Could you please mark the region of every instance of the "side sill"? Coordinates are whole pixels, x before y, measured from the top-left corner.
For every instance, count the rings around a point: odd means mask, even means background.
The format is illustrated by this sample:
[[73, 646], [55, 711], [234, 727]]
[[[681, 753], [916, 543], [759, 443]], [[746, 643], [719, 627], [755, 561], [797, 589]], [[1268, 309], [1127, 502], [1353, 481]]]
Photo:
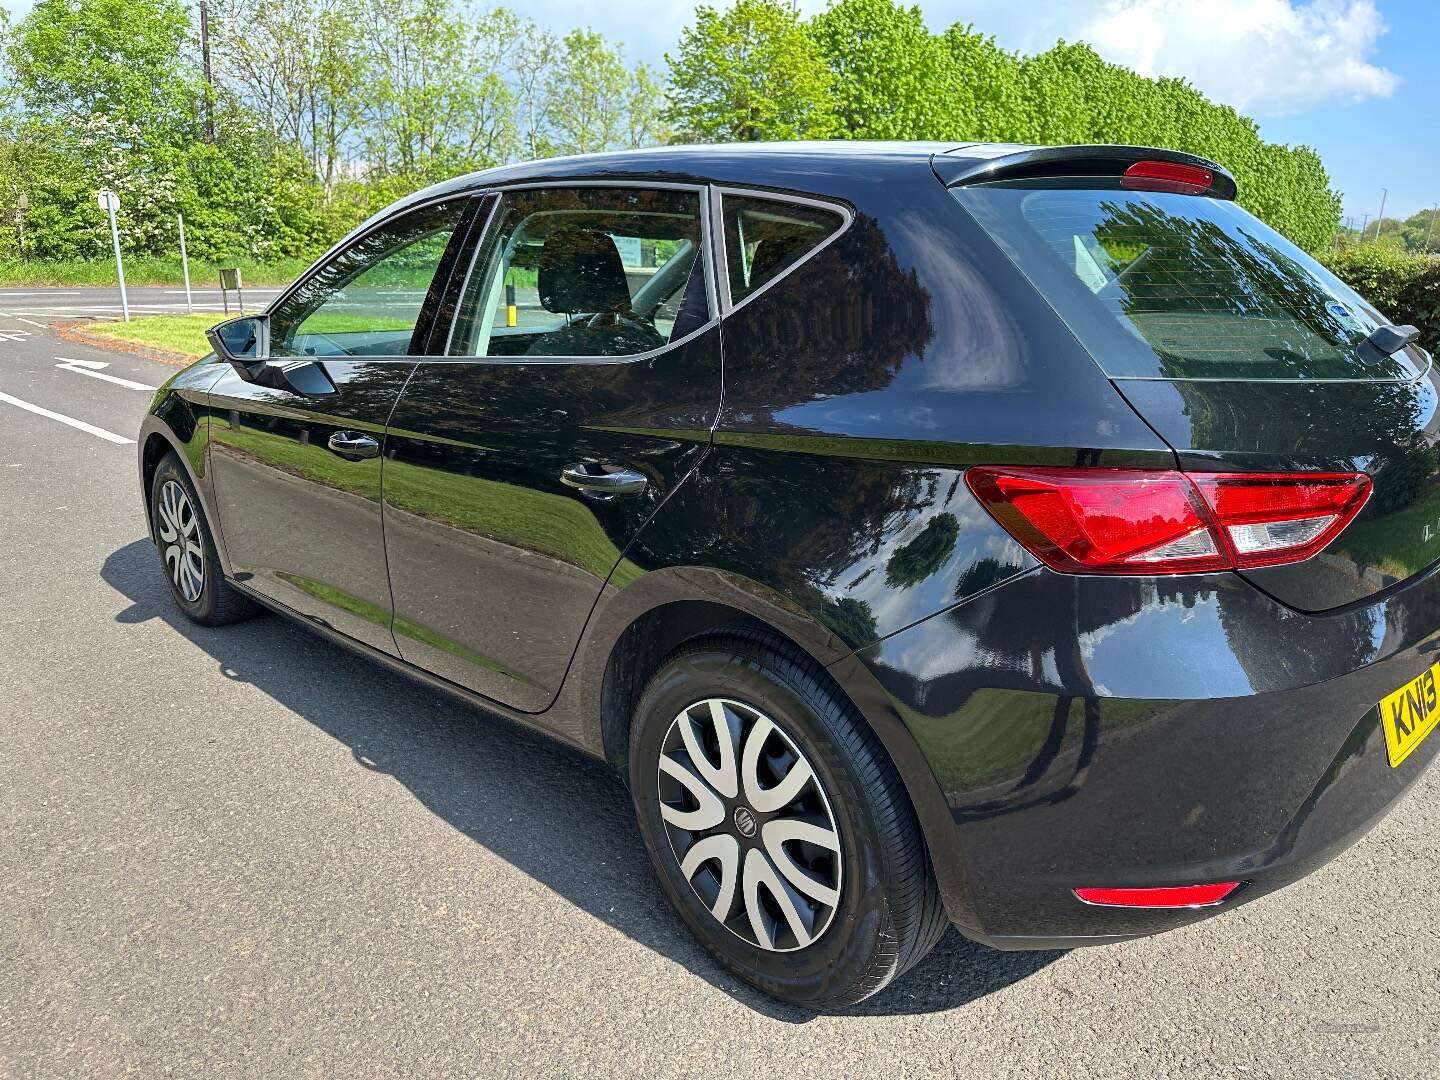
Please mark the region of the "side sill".
[[517, 725], [546, 737], [556, 744], [585, 757], [603, 761], [600, 755], [536, 722], [536, 717], [544, 714], [527, 714], [515, 712], [493, 701], [398, 658], [348, 636], [317, 619], [306, 616], [273, 599], [266, 596], [227, 576], [225, 582], [261, 606], [348, 650], [430, 688], [447, 694], [478, 711]]

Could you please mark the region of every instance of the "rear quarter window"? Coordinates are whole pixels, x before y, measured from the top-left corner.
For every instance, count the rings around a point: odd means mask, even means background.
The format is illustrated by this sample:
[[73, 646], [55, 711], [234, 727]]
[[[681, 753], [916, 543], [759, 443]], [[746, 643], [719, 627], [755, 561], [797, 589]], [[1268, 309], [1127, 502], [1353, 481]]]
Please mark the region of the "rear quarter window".
[[1123, 189], [1113, 180], [1071, 180], [1058, 189], [1054, 180], [989, 184], [958, 188], [954, 194], [1049, 301], [1101, 367], [1112, 378], [1264, 380], [1404, 380], [1420, 370], [1402, 353], [1381, 361], [1357, 348], [1384, 320], [1356, 294], [1305, 253], [1231, 201], [1188, 195]]

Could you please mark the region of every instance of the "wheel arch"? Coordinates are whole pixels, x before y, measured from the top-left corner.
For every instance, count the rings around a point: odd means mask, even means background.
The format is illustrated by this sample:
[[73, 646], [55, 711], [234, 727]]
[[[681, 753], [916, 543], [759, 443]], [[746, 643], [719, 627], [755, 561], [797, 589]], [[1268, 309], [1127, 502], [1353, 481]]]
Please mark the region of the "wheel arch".
[[627, 772], [631, 716], [645, 685], [664, 659], [690, 640], [725, 630], [761, 632], [803, 651], [836, 692], [849, 701], [885, 749], [911, 801], [951, 920], [969, 928], [978, 923], [948, 804], [923, 751], [870, 670], [847, 645], [806, 612], [766, 586], [723, 570], [673, 568], [651, 573], [601, 603], [590, 625], [614, 629], [587, 642], [580, 675], [581, 706], [589, 727], [585, 740], [624, 777]]
[[[224, 569], [229, 570], [221, 529], [205, 467], [205, 442], [207, 433], [202, 416], [197, 416], [191, 404], [178, 394], [170, 394], [173, 403], [146, 416], [139, 433], [137, 464], [148, 536], [154, 540], [154, 525], [150, 505], [151, 488], [156, 470], [167, 452], [173, 452], [180, 462], [198, 495]], [[171, 420], [180, 420], [178, 432]]]

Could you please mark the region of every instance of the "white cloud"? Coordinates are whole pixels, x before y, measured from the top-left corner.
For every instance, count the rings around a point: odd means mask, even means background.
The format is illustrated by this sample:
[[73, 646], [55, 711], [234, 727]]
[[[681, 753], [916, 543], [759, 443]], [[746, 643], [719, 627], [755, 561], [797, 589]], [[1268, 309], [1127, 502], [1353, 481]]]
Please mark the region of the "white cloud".
[[1002, 45], [1029, 53], [1045, 50], [1058, 38], [1091, 43], [1102, 56], [1150, 76], [1182, 76], [1213, 99], [1247, 112], [1270, 116], [1301, 111], [1324, 103], [1390, 96], [1400, 78], [1374, 61], [1378, 43], [1388, 29], [1373, 0], [1078, 0], [1042, 6], [1003, 0], [944, 0], [924, 6], [933, 28], [953, 20], [973, 23], [978, 31], [994, 34]]

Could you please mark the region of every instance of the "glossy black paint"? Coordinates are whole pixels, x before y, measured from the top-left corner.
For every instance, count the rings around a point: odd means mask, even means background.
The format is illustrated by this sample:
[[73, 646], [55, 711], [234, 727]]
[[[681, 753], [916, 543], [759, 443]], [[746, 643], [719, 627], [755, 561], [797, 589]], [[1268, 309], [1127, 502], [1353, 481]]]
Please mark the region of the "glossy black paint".
[[[1419, 432], [1431, 446], [1437, 395], [1429, 379], [1390, 392], [1109, 381], [1030, 285], [947, 192], [936, 171], [961, 171], [1018, 148], [851, 144], [666, 149], [513, 166], [437, 185], [396, 208], [518, 184], [605, 180], [714, 185], [829, 199], [854, 213], [849, 229], [790, 274], [680, 346], [646, 359], [575, 363], [444, 357], [450, 318], [484, 215], [460, 233], [407, 359], [323, 360], [340, 392], [314, 400], [256, 387], [205, 364], [181, 375], [159, 395], [141, 446], [182, 450], [219, 532], [228, 575], [272, 606], [307, 617], [336, 640], [618, 764], [625, 758], [629, 711], [655, 662], [685, 639], [738, 622], [770, 626], [823, 664], [884, 741], [917, 810], [951, 917], [973, 936], [1012, 948], [1151, 933], [1209, 912], [1119, 912], [1078, 904], [1070, 887], [1246, 879], [1242, 900], [1295, 878], [1364, 831], [1436, 752], [1425, 746], [1396, 771], [1386, 765], [1373, 705], [1433, 660], [1440, 596], [1435, 571], [1417, 566], [1373, 594], [1364, 570], [1345, 566], [1333, 586], [1275, 572], [1168, 579], [1064, 577], [1039, 567], [972, 499], [962, 479], [968, 464], [1039, 463], [1158, 468], [1393, 467]], [[600, 502], [560, 483], [563, 466], [582, 460], [639, 469], [651, 481], [644, 495]], [[340, 462], [323, 443], [338, 428], [374, 431], [385, 452], [372, 461]]]
[[[509, 706], [536, 713], [553, 703], [588, 617], [608, 577], [618, 588], [643, 572], [620, 553], [691, 472], [706, 450], [720, 397], [720, 333], [718, 324], [651, 359], [632, 362], [527, 363], [506, 357], [426, 362], [418, 366], [389, 424], [385, 480], [386, 536], [394, 598], [396, 636], [402, 657]], [[562, 484], [561, 471], [578, 462], [635, 470], [648, 480], [644, 493], [606, 497]]]
[[1247, 578], [1283, 602], [1305, 612], [1326, 610], [1363, 600], [1425, 569], [1440, 556], [1440, 451], [1440, 412], [1435, 373], [1422, 351], [1410, 349], [1410, 361], [1419, 373], [1409, 382], [1270, 383], [1126, 381], [1117, 384], [1128, 399], [1176, 449], [1183, 468], [1195, 470], [1277, 470], [1362, 471], [1371, 475], [1375, 491], [1358, 518], [1326, 550], [1305, 563], [1246, 571]]
[[331, 394], [312, 398], [246, 381], [229, 366], [209, 389], [209, 478], [228, 561], [227, 572], [250, 589], [380, 650], [395, 651], [390, 629], [391, 602], [380, 515], [381, 459], [347, 460], [326, 445], [333, 434], [346, 431], [368, 434], [385, 445], [387, 419], [414, 364], [383, 361], [326, 360], [324, 366], [337, 390]]
[[[1400, 769], [1389, 768], [1375, 703], [1435, 661], [1440, 648], [1440, 570], [1385, 599], [1336, 617], [1298, 614], [1233, 575], [1140, 579], [1064, 576], [1041, 568], [862, 651], [855, 658], [884, 688], [872, 710], [892, 709], [915, 738], [942, 789], [967, 866], [965, 888], [979, 913], [983, 934], [1007, 945], [1006, 938], [1134, 934], [1205, 917], [1210, 911], [1126, 912], [1084, 907], [1067, 894], [1076, 885], [1144, 886], [1241, 879], [1247, 881], [1246, 900], [1293, 880], [1360, 837], [1416, 777], [1440, 746], [1423, 744]], [[985, 657], [984, 664], [956, 665], [955, 656]]]

